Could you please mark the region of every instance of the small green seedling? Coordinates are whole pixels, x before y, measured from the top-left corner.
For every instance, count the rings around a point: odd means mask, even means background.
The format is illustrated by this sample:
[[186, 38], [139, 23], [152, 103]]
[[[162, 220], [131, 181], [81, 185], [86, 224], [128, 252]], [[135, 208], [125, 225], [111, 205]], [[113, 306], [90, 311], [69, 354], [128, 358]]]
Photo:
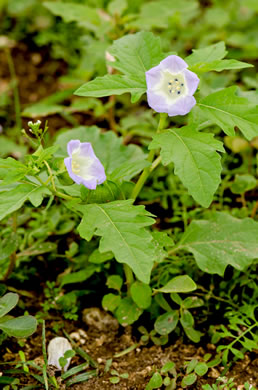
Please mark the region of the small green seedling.
[[71, 349], [72, 350], [68, 350], [63, 354], [65, 355], [59, 358], [59, 363], [63, 370], [66, 365], [68, 361], [68, 359], [73, 357], [74, 355], [75, 357], [75, 351]]
[[120, 382], [121, 379], [128, 379], [129, 375], [128, 373], [122, 373], [124, 374], [117, 373], [119, 372], [114, 369], [113, 370], [112, 368], [111, 373], [113, 376], [109, 378], [109, 380], [112, 384], [116, 384]]
[[[218, 379], [217, 377], [216, 383], [211, 385], [208, 384], [202, 385], [202, 389], [205, 390], [237, 390], [238, 387], [237, 386], [234, 382], [234, 378], [231, 378], [229, 379], [225, 377], [219, 377]], [[244, 390], [250, 390], [255, 388], [250, 384], [247, 382], [245, 382], [244, 386]]]
[[8, 314], [13, 308], [17, 305], [19, 298], [18, 294], [14, 293], [8, 293], [0, 298], [0, 331], [4, 332], [9, 336], [20, 338], [28, 337], [35, 332], [37, 325], [36, 319], [32, 316], [28, 315], [22, 316], [15, 318]]
[[142, 335], [140, 339], [141, 341], [145, 346], [146, 343], [147, 345], [150, 340], [156, 345], [165, 345], [168, 341], [168, 335], [158, 335], [156, 331], [154, 329], [149, 332], [148, 331], [145, 327], [141, 326], [138, 329], [138, 330]]
[[156, 389], [162, 386], [162, 385], [166, 386], [166, 390], [173, 390], [176, 388], [177, 374], [174, 362], [169, 361], [159, 370], [156, 371], [152, 376], [150, 380], [145, 389], [145, 390], [149, 390]]
[[167, 390], [175, 390], [179, 382], [182, 388], [186, 388], [192, 385], [197, 381], [198, 377], [206, 374], [209, 368], [208, 363], [204, 362], [200, 362], [196, 359], [192, 359], [190, 362], [185, 364], [179, 372], [176, 371], [175, 364], [174, 362], [168, 362], [159, 370], [155, 371], [146, 387], [146, 390], [150, 390], [158, 388], [164, 385]]

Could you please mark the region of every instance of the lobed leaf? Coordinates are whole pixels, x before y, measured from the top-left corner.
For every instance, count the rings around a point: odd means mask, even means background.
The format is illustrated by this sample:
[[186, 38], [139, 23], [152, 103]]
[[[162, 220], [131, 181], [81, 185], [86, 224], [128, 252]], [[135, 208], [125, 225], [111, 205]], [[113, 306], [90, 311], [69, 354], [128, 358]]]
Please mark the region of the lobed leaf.
[[216, 150], [223, 152], [224, 150], [221, 142], [214, 139], [212, 134], [197, 132], [193, 126], [186, 126], [179, 129], [170, 129], [154, 136], [153, 140], [149, 147], [150, 149], [161, 148], [161, 156], [163, 164], [166, 165], [173, 162], [175, 166], [175, 173], [181, 180], [195, 200], [205, 207], [209, 206], [221, 180], [220, 177], [221, 169], [220, 157]]
[[133, 206], [133, 200], [126, 200], [122, 201], [116, 201], [105, 204], [73, 205], [73, 207], [82, 213], [83, 217], [78, 229], [80, 236], [89, 241], [93, 235], [101, 236], [99, 251], [104, 252], [112, 251], [115, 257], [118, 262], [128, 264], [131, 268], [139, 280], [145, 283], [149, 283], [151, 270], [155, 259], [155, 247], [152, 241], [152, 235], [144, 227], [153, 224], [152, 214], [146, 211], [143, 206]]
[[243, 270], [252, 263], [252, 260], [258, 257], [258, 223], [249, 218], [239, 219], [233, 217], [225, 213], [216, 212], [211, 220], [193, 221], [186, 230], [182, 237], [179, 248], [188, 250], [193, 254], [199, 268], [205, 272], [212, 274], [216, 273], [223, 276], [226, 266], [230, 265], [239, 270]]
[[234, 128], [237, 126], [242, 132], [245, 137], [250, 140], [258, 135], [258, 114], [257, 105], [251, 102], [247, 98], [236, 96], [237, 86], [233, 86], [221, 90], [210, 95], [201, 100], [198, 104], [200, 108], [206, 116], [206, 118], [221, 127], [226, 134], [233, 137], [235, 134]]
[[139, 97], [146, 92], [146, 84], [145, 79], [140, 79], [132, 76], [118, 75], [106, 75], [102, 77], [98, 77], [91, 81], [84, 84], [75, 91], [74, 94], [80, 96], [97, 97], [101, 97], [113, 95], [120, 95], [126, 93], [131, 93], [132, 97]]

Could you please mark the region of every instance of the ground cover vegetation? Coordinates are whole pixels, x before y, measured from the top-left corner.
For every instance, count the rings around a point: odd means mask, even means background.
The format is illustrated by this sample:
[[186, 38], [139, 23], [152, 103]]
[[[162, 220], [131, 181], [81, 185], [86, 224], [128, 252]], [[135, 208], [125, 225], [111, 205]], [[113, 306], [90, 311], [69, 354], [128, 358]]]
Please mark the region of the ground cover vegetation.
[[0, 335], [0, 384], [2, 389], [158, 389], [254, 389], [258, 386], [257, 329], [257, 260], [258, 256], [257, 187], [258, 114], [257, 97], [258, 5], [254, 0], [181, 0], [177, 1], [159, 0], [52, 0], [0, 0]]

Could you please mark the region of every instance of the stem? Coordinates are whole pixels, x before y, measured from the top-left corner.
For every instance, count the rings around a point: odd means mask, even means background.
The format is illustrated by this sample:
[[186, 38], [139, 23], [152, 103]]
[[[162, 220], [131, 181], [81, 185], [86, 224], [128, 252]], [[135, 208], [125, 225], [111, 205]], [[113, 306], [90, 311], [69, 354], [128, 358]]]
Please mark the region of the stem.
[[[146, 167], [143, 171], [138, 180], [136, 183], [131, 195], [131, 198], [135, 200], [136, 199], [150, 174], [156, 166], [155, 164], [153, 169], [152, 170], [153, 165], [154, 164], [156, 160], [155, 160], [153, 164], [150, 167]], [[157, 131], [158, 134], [165, 126], [167, 115], [168, 114], [162, 113], [161, 112]], [[149, 153], [147, 159], [150, 163], [152, 163], [154, 159], [156, 151], [153, 148]]]
[[154, 170], [155, 170], [158, 165], [160, 164], [161, 160], [161, 156], [158, 156], [153, 162], [150, 168], [150, 173]]
[[13, 85], [14, 103], [15, 108], [16, 126], [20, 129], [22, 128], [21, 111], [20, 104], [19, 91], [17, 85], [17, 81], [14, 63], [12, 58], [10, 49], [8, 48], [6, 48], [6, 52], [9, 70], [10, 71], [11, 81]]
[[70, 196], [58, 191], [53, 189], [54, 188], [48, 187], [48, 185], [44, 182], [43, 182], [39, 176], [37, 176], [37, 180], [39, 181], [41, 185], [49, 189], [53, 194], [54, 195], [58, 196], [59, 197], [64, 199], [71, 200], [75, 199], [74, 197]]
[[[15, 267], [16, 259], [17, 259], [16, 250], [10, 256], [10, 262], [7, 270], [3, 278], [4, 283], [8, 279]], [[17, 229], [17, 215], [16, 211], [13, 215], [13, 232], [16, 233]]]
[[234, 344], [246, 334], [250, 332], [253, 328], [257, 327], [257, 323], [255, 323], [247, 329], [242, 333], [234, 340], [227, 346], [227, 348], [231, 348]]
[[134, 278], [133, 273], [131, 269], [127, 264], [123, 264], [124, 271], [126, 278], [127, 292], [129, 296], [130, 294], [130, 288], [132, 283], [134, 282]]
[[56, 189], [53, 176], [51, 169], [48, 163], [47, 164], [47, 160], [46, 162], [45, 160], [43, 161], [46, 166], [49, 173], [49, 175], [52, 185], [53, 189], [55, 192], [56, 194]]

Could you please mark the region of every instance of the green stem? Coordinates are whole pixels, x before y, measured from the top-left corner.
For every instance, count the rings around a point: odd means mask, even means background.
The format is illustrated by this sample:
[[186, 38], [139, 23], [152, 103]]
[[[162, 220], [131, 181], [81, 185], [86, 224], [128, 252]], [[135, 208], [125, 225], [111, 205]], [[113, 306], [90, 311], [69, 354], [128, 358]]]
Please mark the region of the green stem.
[[[139, 194], [146, 181], [150, 174], [156, 166], [155, 162], [150, 166], [145, 168], [136, 183], [131, 195], [131, 198], [135, 200]], [[167, 115], [168, 114], [162, 113], [161, 112], [157, 131], [158, 134], [165, 126]], [[152, 163], [154, 159], [156, 151], [153, 148], [149, 153], [147, 159], [150, 163]], [[154, 168], [153, 169], [153, 164], [154, 164]]]
[[226, 347], [229, 349], [230, 348], [246, 334], [250, 332], [253, 328], [257, 327], [257, 323], [255, 323], [247, 329], [242, 333]]
[[16, 75], [14, 63], [12, 58], [10, 49], [6, 47], [6, 52], [9, 70], [10, 72], [11, 80], [13, 88], [14, 100], [15, 111], [16, 123], [17, 128], [21, 129], [22, 128], [21, 111], [20, 103], [19, 92], [17, 84], [17, 80]]
[[134, 278], [133, 273], [131, 269], [127, 264], [123, 264], [124, 271], [126, 278], [126, 282], [128, 295], [130, 295], [130, 288], [133, 282], [134, 282]]
[[54, 195], [64, 199], [71, 200], [75, 199], [74, 197], [70, 196], [56, 190], [55, 190], [47, 185], [45, 182], [43, 182], [39, 176], [37, 176], [37, 180], [39, 181], [41, 185], [49, 189], [53, 194]]
[[49, 175], [52, 185], [54, 191], [56, 194], [56, 189], [53, 176], [51, 169], [48, 163], [46, 162], [48, 161], [43, 160], [45, 161], [43, 161], [47, 168]]

